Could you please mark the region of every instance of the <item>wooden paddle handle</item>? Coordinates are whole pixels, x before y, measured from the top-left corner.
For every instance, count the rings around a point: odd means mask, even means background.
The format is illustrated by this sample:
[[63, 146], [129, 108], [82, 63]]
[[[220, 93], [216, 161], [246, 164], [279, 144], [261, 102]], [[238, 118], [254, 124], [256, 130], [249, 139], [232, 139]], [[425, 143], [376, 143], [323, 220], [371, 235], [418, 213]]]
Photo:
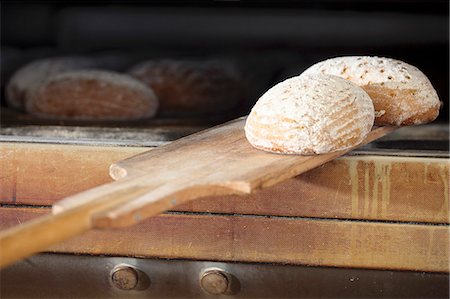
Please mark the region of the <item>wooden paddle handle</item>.
[[104, 211], [140, 196], [152, 189], [151, 186], [138, 186], [140, 182], [138, 178], [133, 180], [123, 180], [103, 185], [75, 195], [67, 198], [71, 200], [72, 204], [69, 208], [62, 210], [53, 209], [53, 214], [47, 215], [6, 230], [0, 231], [0, 269], [16, 261], [35, 253], [45, 250], [50, 246], [80, 234], [92, 228], [92, 220], [96, 214]]
[[[159, 186], [149, 183], [154, 175], [149, 175], [110, 183], [67, 198], [66, 205], [64, 200], [52, 206], [54, 213], [9, 229], [0, 232], [0, 269], [18, 260], [46, 249], [50, 246], [80, 234], [92, 228], [117, 226], [134, 224], [150, 216], [158, 214], [186, 201], [208, 195], [240, 194], [245, 193], [241, 189], [246, 187], [239, 184], [228, 183], [223, 186], [215, 184], [207, 184], [200, 186], [193, 185], [189, 176]], [[132, 208], [142, 201], [146, 203], [145, 211], [134, 213], [134, 208], [129, 214], [130, 221], [124, 224], [111, 222], [109, 218], [105, 218], [109, 212], [114, 212], [116, 208], [130, 202]]]
[[90, 215], [83, 209], [76, 209], [67, 211], [54, 215], [50, 214], [9, 229], [0, 232], [0, 268], [6, 267], [16, 261], [30, 255], [46, 249], [50, 246], [54, 244], [65, 240], [82, 233], [90, 229], [91, 225]]

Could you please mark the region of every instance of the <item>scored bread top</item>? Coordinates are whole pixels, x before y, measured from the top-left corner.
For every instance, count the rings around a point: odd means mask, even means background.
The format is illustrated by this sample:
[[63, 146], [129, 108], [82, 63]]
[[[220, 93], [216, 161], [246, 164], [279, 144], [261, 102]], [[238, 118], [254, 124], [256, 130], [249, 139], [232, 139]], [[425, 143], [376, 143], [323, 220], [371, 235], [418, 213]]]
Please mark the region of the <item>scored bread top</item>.
[[307, 74], [288, 79], [276, 85], [267, 91], [257, 102], [250, 113], [245, 126], [246, 137], [255, 147], [274, 152], [308, 154], [319, 154], [344, 149], [355, 145], [361, 142], [371, 130], [374, 119], [374, 108], [370, 97], [359, 87], [351, 82], [335, 76], [316, 74]]
[[[438, 109], [440, 104], [438, 96], [429, 79], [416, 67], [399, 60], [373, 56], [347, 56], [343, 57], [332, 58], [315, 64], [303, 72], [303, 74], [310, 74], [317, 73], [335, 75], [349, 80], [366, 89], [373, 87], [398, 91], [404, 90], [409, 92], [415, 104], [408, 103], [406, 100], [392, 104], [399, 106], [396, 114], [399, 124], [410, 117], [433, 108]], [[411, 111], [413, 108], [420, 111]]]

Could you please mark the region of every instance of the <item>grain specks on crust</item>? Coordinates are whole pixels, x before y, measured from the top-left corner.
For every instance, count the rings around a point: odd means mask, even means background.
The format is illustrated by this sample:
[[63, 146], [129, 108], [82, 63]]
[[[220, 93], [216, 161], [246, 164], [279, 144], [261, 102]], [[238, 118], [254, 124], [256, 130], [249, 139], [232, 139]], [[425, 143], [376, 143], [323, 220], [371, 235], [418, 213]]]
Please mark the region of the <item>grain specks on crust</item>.
[[[439, 113], [438, 96], [429, 79], [416, 67], [401, 61], [389, 58], [365, 56], [348, 56], [334, 58], [323, 61], [316, 64], [307, 69], [303, 74], [312, 74], [317, 73], [335, 75], [351, 81], [364, 88], [370, 95], [374, 103], [375, 109], [379, 112], [384, 111], [383, 114], [377, 113], [375, 121], [376, 125], [402, 125], [426, 123], [435, 119]], [[346, 68], [345, 74], [341, 71]]]

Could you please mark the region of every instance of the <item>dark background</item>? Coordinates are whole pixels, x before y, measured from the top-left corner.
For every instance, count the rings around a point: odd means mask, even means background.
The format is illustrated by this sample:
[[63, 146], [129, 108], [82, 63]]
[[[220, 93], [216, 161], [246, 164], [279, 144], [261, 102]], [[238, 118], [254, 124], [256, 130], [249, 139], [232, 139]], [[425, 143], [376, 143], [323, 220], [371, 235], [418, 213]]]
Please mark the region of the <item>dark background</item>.
[[[145, 58], [188, 57], [204, 58], [215, 57], [230, 58], [238, 62], [253, 79], [248, 98], [248, 107], [257, 100], [258, 96], [274, 84], [289, 76], [298, 74], [315, 62], [331, 57], [343, 55], [376, 55], [396, 58], [417, 66], [428, 76], [438, 92], [444, 107], [438, 120], [442, 122], [448, 122], [449, 74], [449, 5], [448, 1], [341, 1], [325, 1], [141, 1], [1, 1], [1, 75], [2, 89], [10, 76], [17, 68], [35, 59], [53, 56], [79, 54], [110, 58], [116, 70], [126, 69], [131, 60], [138, 61]], [[125, 56], [132, 59], [120, 59]]]

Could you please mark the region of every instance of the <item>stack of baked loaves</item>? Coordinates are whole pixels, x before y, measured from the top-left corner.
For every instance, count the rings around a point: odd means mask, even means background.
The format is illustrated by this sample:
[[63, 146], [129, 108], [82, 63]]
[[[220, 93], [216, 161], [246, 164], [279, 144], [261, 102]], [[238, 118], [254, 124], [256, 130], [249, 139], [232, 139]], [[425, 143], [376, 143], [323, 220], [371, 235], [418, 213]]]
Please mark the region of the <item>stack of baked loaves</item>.
[[334, 58], [317, 63], [298, 76], [286, 80], [276, 85], [266, 92], [256, 103], [247, 119], [245, 127], [246, 137], [254, 147], [271, 152], [306, 155], [327, 153], [346, 149], [357, 145], [364, 140], [374, 125], [402, 126], [426, 123], [432, 121], [438, 116], [440, 104], [437, 94], [427, 77], [416, 67], [395, 59], [363, 56], [359, 57], [351, 56]]
[[215, 114], [227, 112], [236, 107], [243, 97], [242, 81], [238, 70], [231, 62], [214, 60], [198, 61], [172, 60], [155, 60], [142, 62], [123, 73], [106, 70], [100, 61], [84, 57], [61, 57], [36, 61], [21, 68], [13, 75], [6, 88], [7, 101], [10, 107], [23, 110], [32, 115], [42, 118], [86, 120], [134, 120], [151, 118], [157, 113], [162, 115], [191, 116]]

